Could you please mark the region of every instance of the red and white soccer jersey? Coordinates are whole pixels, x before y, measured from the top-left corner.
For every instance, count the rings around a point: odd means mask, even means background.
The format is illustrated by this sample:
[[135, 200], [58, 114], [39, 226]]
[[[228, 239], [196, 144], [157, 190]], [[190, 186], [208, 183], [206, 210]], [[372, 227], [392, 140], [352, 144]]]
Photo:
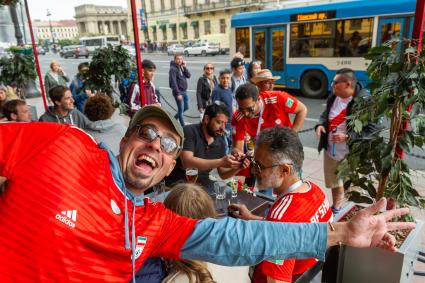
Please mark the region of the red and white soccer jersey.
[[[327, 199], [323, 192], [318, 186], [311, 182], [307, 182], [311, 188], [307, 192], [301, 193], [289, 193], [280, 198], [274, 203], [265, 220], [279, 222], [328, 222], [332, 220], [332, 212]], [[265, 261], [256, 266], [253, 278], [253, 283], [267, 283], [267, 276], [278, 280], [292, 282], [293, 275], [300, 275], [317, 262], [316, 259], [297, 260], [292, 259], [273, 261], [275, 262]]]
[[[0, 282], [130, 282], [132, 271], [131, 250], [125, 250], [124, 195], [112, 178], [107, 151], [98, 148], [93, 139], [82, 131], [71, 126], [49, 123], [0, 123], [0, 176], [5, 176], [9, 182], [4, 193], [0, 193]], [[146, 199], [145, 205], [136, 207], [135, 216], [135, 227], [130, 226], [130, 241], [133, 227], [136, 236], [136, 256], [135, 271], [139, 269], [148, 256], [162, 256], [178, 258], [183, 244], [191, 233], [196, 221], [176, 215], [159, 203], [153, 203]], [[129, 223], [132, 223], [132, 214], [133, 204], [127, 200], [129, 214]]]
[[[262, 123], [260, 129], [261, 130], [279, 125], [292, 128], [292, 123], [288, 114], [294, 112], [299, 101], [287, 93], [282, 91], [263, 91], [259, 93], [263, 102], [264, 108], [262, 115]], [[239, 141], [244, 140], [246, 133], [252, 138], [256, 138], [259, 119], [259, 117], [251, 118], [245, 117], [238, 109], [232, 117], [233, 135], [233, 139]]]

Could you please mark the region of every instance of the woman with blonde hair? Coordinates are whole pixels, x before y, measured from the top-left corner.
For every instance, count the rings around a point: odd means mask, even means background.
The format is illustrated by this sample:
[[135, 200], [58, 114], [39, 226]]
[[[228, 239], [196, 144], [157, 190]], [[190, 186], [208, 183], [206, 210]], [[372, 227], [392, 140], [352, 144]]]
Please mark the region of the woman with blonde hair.
[[49, 90], [55, 86], [60, 85], [67, 87], [68, 82], [70, 81], [64, 71], [63, 71], [59, 62], [55, 60], [53, 60], [50, 64], [50, 71], [47, 72], [44, 78], [44, 82], [46, 93], [47, 95], [49, 92]]
[[[170, 260], [166, 260], [168, 275], [161, 283], [223, 283], [227, 282], [240, 283], [251, 282], [248, 273], [250, 267], [230, 267], [217, 265], [205, 262], [190, 260], [184, 261]], [[180, 183], [173, 187], [164, 202], [166, 207], [180, 215], [197, 219], [214, 218], [217, 216], [212, 199], [205, 190], [196, 184]]]

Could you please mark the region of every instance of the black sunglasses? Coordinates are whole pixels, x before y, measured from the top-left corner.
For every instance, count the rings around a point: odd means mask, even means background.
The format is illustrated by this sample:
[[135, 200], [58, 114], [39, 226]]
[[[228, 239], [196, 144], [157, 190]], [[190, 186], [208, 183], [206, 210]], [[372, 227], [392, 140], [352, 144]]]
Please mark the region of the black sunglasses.
[[160, 144], [161, 150], [165, 152], [167, 154], [171, 155], [176, 154], [177, 156], [179, 152], [181, 147], [179, 146], [177, 142], [173, 137], [167, 136], [162, 136], [158, 134], [157, 130], [154, 126], [150, 125], [138, 125], [137, 133], [137, 137], [148, 142], [152, 142], [158, 138], [160, 139]]

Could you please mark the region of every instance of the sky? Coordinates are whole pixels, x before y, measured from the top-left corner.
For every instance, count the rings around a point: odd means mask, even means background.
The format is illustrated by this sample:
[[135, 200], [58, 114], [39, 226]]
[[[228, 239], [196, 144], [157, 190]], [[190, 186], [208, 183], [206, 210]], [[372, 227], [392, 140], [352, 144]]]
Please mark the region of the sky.
[[31, 20], [39, 19], [42, 20], [48, 20], [47, 13], [47, 9], [49, 9], [51, 16], [51, 20], [73, 19], [75, 15], [75, 11], [74, 7], [85, 4], [103, 5], [118, 6], [127, 7], [127, 0], [28, 0], [29, 10], [30, 10]]

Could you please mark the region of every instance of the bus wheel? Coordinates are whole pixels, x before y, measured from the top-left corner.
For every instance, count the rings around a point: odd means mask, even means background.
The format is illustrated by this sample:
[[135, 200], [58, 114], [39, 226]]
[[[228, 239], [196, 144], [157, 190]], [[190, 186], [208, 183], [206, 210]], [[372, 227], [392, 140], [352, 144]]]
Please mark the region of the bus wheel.
[[327, 78], [323, 72], [318, 70], [312, 70], [306, 72], [301, 79], [301, 90], [302, 94], [306, 97], [313, 98], [322, 98], [326, 96], [328, 92], [328, 83]]

